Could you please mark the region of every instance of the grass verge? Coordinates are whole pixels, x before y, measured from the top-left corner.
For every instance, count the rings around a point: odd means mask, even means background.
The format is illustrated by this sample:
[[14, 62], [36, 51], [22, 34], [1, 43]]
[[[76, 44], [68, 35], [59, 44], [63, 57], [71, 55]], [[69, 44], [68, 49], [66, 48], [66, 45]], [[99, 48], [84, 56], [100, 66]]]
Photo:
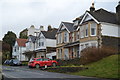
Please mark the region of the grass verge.
[[117, 57], [120, 57], [120, 55], [114, 55], [110, 56], [106, 58], [104, 58], [96, 62], [86, 65], [84, 66], [88, 67], [88, 69], [77, 72], [72, 73], [68, 73], [74, 75], [87, 76], [95, 77], [106, 78], [115, 78], [119, 79], [120, 78], [119, 74], [120, 70], [119, 72], [120, 68], [120, 61], [119, 63], [120, 59]]

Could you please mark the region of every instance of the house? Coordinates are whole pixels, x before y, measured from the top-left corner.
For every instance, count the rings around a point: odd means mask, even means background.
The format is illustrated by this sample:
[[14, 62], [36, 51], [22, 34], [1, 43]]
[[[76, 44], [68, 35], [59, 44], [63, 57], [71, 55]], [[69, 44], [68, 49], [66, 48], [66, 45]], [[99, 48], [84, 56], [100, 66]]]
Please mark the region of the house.
[[[39, 36], [37, 35], [41, 32], [39, 31], [44, 31], [44, 27], [42, 26], [41, 25], [39, 29], [35, 28], [35, 26], [33, 25], [31, 25], [30, 28], [27, 28], [20, 32], [20, 36], [21, 36], [21, 35], [26, 37], [27, 36], [31, 36], [29, 35], [35, 36]], [[22, 38], [23, 38], [25, 37], [20, 37]]]
[[120, 15], [116, 15], [119, 14], [120, 14], [120, 2], [119, 4], [116, 8], [116, 13], [107, 11], [107, 10], [100, 8], [102, 9], [95, 10], [94, 6], [94, 2], [90, 8], [90, 11], [86, 11], [81, 21], [80, 21], [78, 29], [80, 30], [80, 42], [79, 46], [80, 48], [80, 52], [84, 49], [88, 47], [94, 46], [97, 47], [108, 46], [113, 48], [118, 49], [120, 48], [120, 46], [118, 46], [118, 41], [120, 41], [120, 37], [119, 33], [120, 34], [118, 30], [120, 30]]
[[90, 11], [87, 11], [82, 15], [74, 20], [73, 23], [65, 22], [61, 22], [61, 23], [58, 30], [56, 35], [57, 41], [57, 50], [56, 48], [57, 55], [57, 59], [62, 59], [67, 60], [65, 59], [70, 59], [78, 57], [80, 57], [80, 54], [82, 50], [88, 47], [99, 47], [97, 48], [104, 46], [108, 46], [116, 49], [120, 49], [120, 47], [118, 41], [120, 41], [120, 34], [118, 30], [120, 30], [120, 1], [118, 5], [116, 8], [116, 13], [107, 11], [107, 10], [100, 8], [102, 9], [95, 10], [94, 6], [94, 2], [90, 8]]
[[25, 44], [27, 41], [27, 39], [16, 39], [15, 45], [13, 47], [12, 58], [16, 58], [21, 61], [27, 61], [27, 56], [26, 58], [24, 54], [23, 54], [26, 50], [26, 44]]
[[24, 44], [26, 44], [26, 50], [23, 54], [27, 57], [28, 57], [28, 61], [29, 60], [33, 57], [36, 57], [35, 48], [36, 50], [36, 44], [37, 46], [36, 42], [37, 36], [33, 36], [32, 35], [28, 36], [28, 41]]
[[76, 30], [78, 26], [78, 20], [75, 20], [74, 23], [66, 22], [61, 22], [61, 23], [57, 32], [56, 36], [57, 40], [56, 38], [57, 42], [57, 50], [56, 48], [57, 55], [57, 59], [66, 59], [64, 60], [69, 59], [71, 59], [77, 57], [79, 57], [79, 32], [80, 31]]
[[57, 31], [57, 29], [55, 28], [51, 28], [49, 25], [48, 30], [49, 31], [41, 31], [38, 37], [37, 38], [36, 42], [37, 44], [36, 53], [36, 57], [45, 57], [53, 59], [57, 58], [56, 57], [56, 40], [55, 35]]

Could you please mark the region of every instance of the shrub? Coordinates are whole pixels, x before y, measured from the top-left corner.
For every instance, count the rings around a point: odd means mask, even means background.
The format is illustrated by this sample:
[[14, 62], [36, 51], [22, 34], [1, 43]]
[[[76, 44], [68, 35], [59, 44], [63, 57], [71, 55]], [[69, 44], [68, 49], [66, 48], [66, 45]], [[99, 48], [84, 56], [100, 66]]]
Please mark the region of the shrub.
[[82, 64], [86, 64], [97, 61], [103, 58], [114, 54], [117, 53], [117, 50], [111, 47], [104, 46], [100, 48], [93, 47], [89, 47], [85, 49], [81, 52], [80, 63]]

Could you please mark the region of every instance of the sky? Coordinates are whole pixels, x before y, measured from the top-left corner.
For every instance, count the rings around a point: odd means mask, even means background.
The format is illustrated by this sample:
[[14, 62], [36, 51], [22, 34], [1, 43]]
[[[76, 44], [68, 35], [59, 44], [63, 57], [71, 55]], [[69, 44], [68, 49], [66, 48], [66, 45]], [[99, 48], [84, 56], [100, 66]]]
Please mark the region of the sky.
[[47, 26], [50, 25], [55, 28], [58, 28], [61, 22], [63, 21], [67, 22], [71, 22], [76, 18], [82, 15], [87, 9], [88, 11], [93, 1], [95, 4], [95, 9], [103, 8], [109, 11], [114, 12], [115, 12], [115, 8], [117, 5], [119, 0], [0, 0], [0, 40], [2, 40], [2, 39], [7, 32], [10, 31], [14, 32], [17, 36], [18, 38], [19, 36], [19, 32], [23, 30], [24, 29], [28, 28], [32, 25], [36, 26], [35, 27], [35, 28], [39, 28], [41, 25], [44, 26], [44, 29], [47, 30]]

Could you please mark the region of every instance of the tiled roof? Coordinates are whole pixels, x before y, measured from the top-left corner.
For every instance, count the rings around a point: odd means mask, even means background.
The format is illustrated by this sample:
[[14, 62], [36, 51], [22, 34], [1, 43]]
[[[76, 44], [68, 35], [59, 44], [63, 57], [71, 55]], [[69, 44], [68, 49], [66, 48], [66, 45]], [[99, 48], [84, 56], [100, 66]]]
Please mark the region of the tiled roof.
[[41, 31], [45, 37], [45, 38], [52, 39], [56, 39], [56, 37], [55, 36], [58, 30], [59, 29], [54, 29], [56, 28], [53, 29], [49, 31]]
[[116, 15], [115, 13], [107, 11], [107, 10], [100, 8], [102, 9], [99, 9], [95, 11], [91, 12], [93, 11], [86, 11], [89, 13], [97, 20], [100, 22], [105, 22], [110, 23], [117, 24]]
[[73, 32], [74, 30], [73, 24], [74, 25], [75, 24], [68, 22], [62, 22], [70, 32]]
[[25, 43], [27, 42], [27, 39], [16, 39], [16, 40], [18, 44], [18, 46], [22, 47], [26, 47]]

